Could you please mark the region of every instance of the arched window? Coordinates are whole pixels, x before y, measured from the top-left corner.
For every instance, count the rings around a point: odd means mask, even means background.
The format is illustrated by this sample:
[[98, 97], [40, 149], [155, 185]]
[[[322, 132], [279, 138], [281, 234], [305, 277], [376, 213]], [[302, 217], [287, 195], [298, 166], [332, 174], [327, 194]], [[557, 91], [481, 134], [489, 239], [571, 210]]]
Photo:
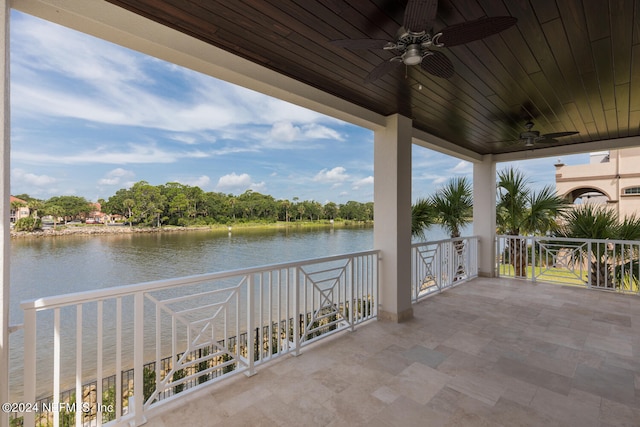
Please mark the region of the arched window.
[[638, 187], [629, 187], [624, 189], [623, 191], [623, 195], [640, 195], [640, 186], [636, 186]]

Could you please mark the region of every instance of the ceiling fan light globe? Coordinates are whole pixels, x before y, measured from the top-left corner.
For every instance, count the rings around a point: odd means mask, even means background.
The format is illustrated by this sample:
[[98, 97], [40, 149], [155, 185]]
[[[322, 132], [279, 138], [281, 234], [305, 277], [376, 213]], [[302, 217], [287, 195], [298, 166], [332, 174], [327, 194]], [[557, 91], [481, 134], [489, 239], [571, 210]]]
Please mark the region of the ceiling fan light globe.
[[410, 45], [402, 56], [402, 60], [404, 64], [409, 65], [419, 65], [422, 61], [422, 55], [421, 51], [420, 46], [416, 44], [417, 45]]

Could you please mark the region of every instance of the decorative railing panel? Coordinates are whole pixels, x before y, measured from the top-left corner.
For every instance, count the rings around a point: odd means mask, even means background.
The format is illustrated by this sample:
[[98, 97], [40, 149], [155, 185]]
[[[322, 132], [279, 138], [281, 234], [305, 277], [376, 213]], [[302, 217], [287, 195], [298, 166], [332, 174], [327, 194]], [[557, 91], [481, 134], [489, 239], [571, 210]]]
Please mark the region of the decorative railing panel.
[[13, 390], [13, 396], [24, 402], [39, 402], [38, 410], [19, 414], [25, 425], [141, 425], [147, 416], [181, 393], [197, 389], [203, 385], [238, 373], [253, 374], [258, 364], [289, 353], [297, 353], [306, 344], [376, 317], [378, 294], [378, 251], [369, 251], [319, 259], [181, 278], [45, 298], [21, 303], [24, 314], [24, 390]]
[[412, 244], [412, 300], [416, 302], [423, 298], [435, 293], [477, 277], [478, 272], [477, 257], [477, 237], [460, 238]]
[[499, 276], [582, 286], [599, 289], [612, 290], [627, 293], [639, 294], [640, 266], [640, 242], [596, 239], [578, 239], [523, 236], [497, 236], [497, 272]]

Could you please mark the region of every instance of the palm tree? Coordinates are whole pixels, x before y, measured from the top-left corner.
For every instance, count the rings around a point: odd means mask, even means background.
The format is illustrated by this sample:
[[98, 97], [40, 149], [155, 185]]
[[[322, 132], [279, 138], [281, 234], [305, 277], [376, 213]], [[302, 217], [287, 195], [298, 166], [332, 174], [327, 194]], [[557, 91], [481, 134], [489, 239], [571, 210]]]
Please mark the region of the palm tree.
[[411, 230], [412, 236], [422, 239], [425, 239], [425, 230], [427, 229], [436, 223], [436, 215], [430, 200], [422, 198], [417, 200], [415, 204], [412, 207], [412, 219]]
[[[623, 240], [640, 241], [640, 218], [633, 215], [627, 216], [621, 221], [616, 212], [605, 205], [584, 204], [568, 212], [565, 216], [566, 222], [556, 235], [563, 237], [577, 239]], [[622, 245], [615, 255], [611, 253], [609, 245], [604, 243], [599, 243], [591, 246], [591, 259], [587, 260], [590, 264], [591, 283], [595, 286], [605, 284], [609, 287], [614, 287], [614, 276], [620, 284], [625, 278], [621, 276], [623, 270], [631, 281], [638, 281], [638, 251], [631, 246]], [[583, 260], [577, 259], [578, 263]]]
[[[558, 229], [556, 219], [569, 207], [569, 202], [556, 194], [554, 189], [550, 186], [546, 186], [538, 192], [530, 190], [530, 183], [521, 172], [513, 168], [509, 168], [498, 173], [498, 198], [496, 214], [498, 233], [513, 236], [518, 236], [524, 234], [535, 234], [544, 235]], [[512, 237], [509, 241], [509, 251], [510, 262], [514, 267], [514, 273], [516, 277], [526, 277], [526, 240]]]
[[58, 205], [48, 205], [47, 207], [46, 205], [46, 210], [47, 214], [51, 215], [53, 219], [54, 226], [53, 227], [55, 231], [59, 218], [63, 216], [65, 212], [64, 208]]
[[441, 224], [449, 233], [452, 238], [460, 237], [460, 230], [472, 221], [473, 211], [473, 202], [471, 184], [466, 177], [457, 177], [449, 180], [446, 185], [438, 190], [431, 198], [431, 203], [438, 219]]

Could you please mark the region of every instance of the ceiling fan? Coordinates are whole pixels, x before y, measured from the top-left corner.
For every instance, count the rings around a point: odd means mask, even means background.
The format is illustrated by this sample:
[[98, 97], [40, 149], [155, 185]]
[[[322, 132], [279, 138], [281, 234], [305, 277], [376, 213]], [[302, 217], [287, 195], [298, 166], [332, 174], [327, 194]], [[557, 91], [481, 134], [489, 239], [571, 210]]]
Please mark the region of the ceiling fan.
[[578, 134], [579, 132], [575, 131], [559, 132], [551, 133], [540, 135], [540, 132], [532, 129], [534, 125], [530, 119], [525, 125], [526, 131], [521, 133], [520, 132], [519, 141], [523, 142], [526, 147], [533, 147], [537, 143], [555, 143], [559, 142], [554, 138], [558, 138]]
[[464, 44], [496, 34], [511, 27], [517, 22], [516, 18], [509, 16], [487, 17], [454, 25], [447, 27], [436, 33], [430, 27], [436, 16], [438, 5], [438, 0], [409, 0], [405, 9], [403, 24], [398, 30], [394, 41], [378, 39], [347, 39], [330, 41], [333, 45], [350, 49], [380, 49], [392, 51], [397, 55], [378, 65], [368, 75], [364, 81], [369, 82], [377, 80], [401, 63], [410, 66], [419, 65], [430, 74], [443, 78], [451, 78], [454, 74], [454, 67], [450, 59], [437, 49]]

